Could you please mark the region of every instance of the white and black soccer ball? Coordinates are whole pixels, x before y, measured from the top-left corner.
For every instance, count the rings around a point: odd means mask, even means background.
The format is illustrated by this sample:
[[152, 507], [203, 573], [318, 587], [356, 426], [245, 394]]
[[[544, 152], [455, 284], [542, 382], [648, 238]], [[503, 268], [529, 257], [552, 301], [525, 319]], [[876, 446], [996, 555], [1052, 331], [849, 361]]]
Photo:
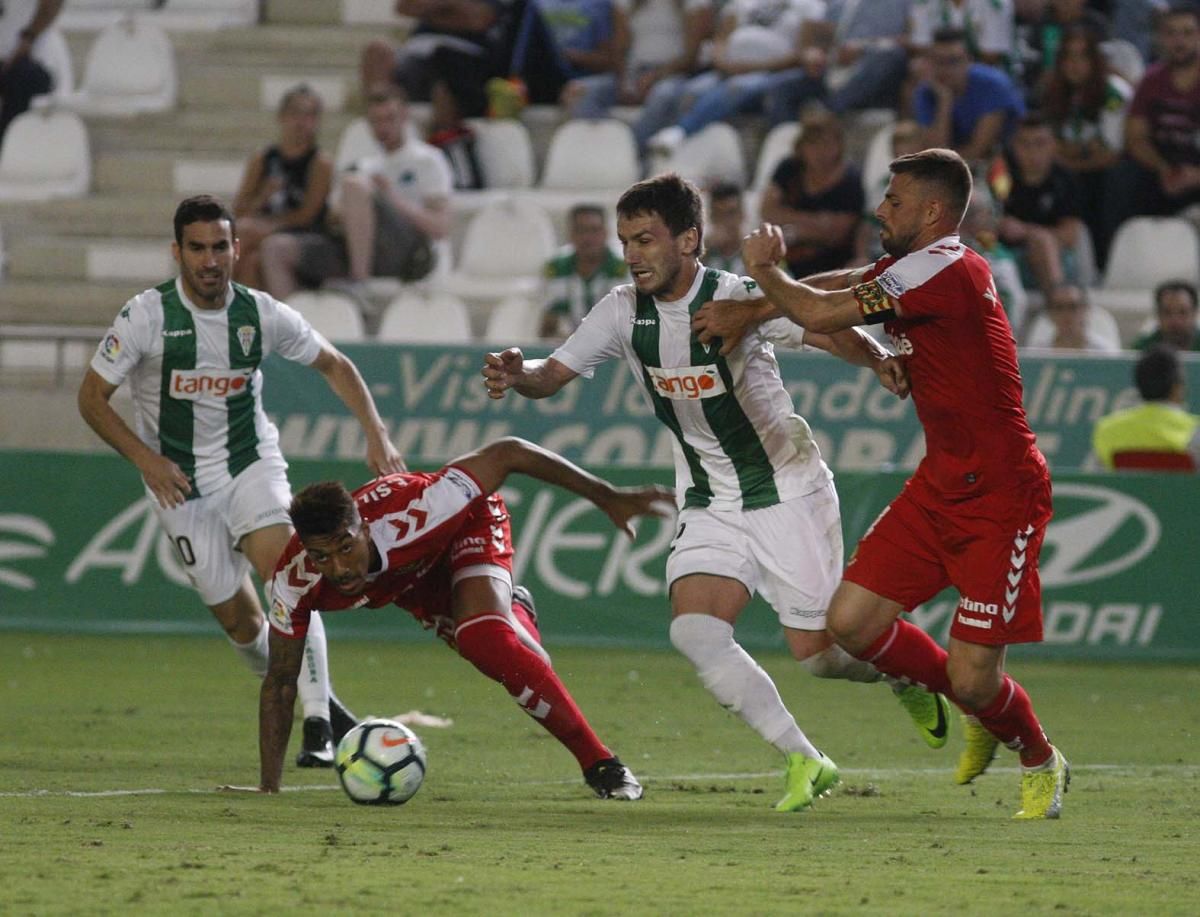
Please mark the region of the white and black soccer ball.
[[426, 768], [426, 751], [419, 737], [407, 727], [395, 721], [381, 718], [369, 718], [355, 725], [339, 742], [335, 756], [335, 766], [341, 785], [353, 802], [366, 805], [400, 805], [409, 800], [419, 789], [424, 779]]

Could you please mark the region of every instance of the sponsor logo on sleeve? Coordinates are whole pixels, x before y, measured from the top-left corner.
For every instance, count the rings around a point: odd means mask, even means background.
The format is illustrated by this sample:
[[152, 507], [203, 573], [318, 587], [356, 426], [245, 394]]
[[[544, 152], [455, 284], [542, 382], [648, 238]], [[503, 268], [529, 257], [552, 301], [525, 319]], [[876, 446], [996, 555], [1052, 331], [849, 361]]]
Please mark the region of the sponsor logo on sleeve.
[[291, 618], [290, 612], [284, 604], [282, 600], [278, 598], [274, 598], [271, 603], [269, 615], [272, 626], [281, 632], [290, 635], [294, 633], [294, 629]]
[[715, 366], [688, 366], [671, 368], [646, 367], [655, 391], [659, 396], [674, 400], [690, 401], [711, 398], [728, 392], [724, 382]]
[[230, 370], [206, 369], [204, 370], [173, 370], [170, 378], [169, 395], [175, 399], [194, 401], [209, 399], [221, 400], [235, 396], [247, 390], [253, 369]]
[[119, 355], [121, 350], [121, 343], [119, 338], [114, 332], [109, 332], [104, 339], [101, 345], [100, 352], [100, 356], [107, 361], [111, 363], [115, 362]]
[[878, 285], [886, 294], [894, 299], [900, 299], [909, 288], [904, 281], [893, 270], [889, 269], [878, 276], [875, 281]]

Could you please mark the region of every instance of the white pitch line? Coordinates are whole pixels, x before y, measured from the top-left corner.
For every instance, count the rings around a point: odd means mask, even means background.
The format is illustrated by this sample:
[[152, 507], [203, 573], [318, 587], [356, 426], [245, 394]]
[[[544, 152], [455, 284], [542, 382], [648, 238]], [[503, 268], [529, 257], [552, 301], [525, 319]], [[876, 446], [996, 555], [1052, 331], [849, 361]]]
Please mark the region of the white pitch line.
[[[118, 789], [87, 791], [38, 789], [12, 792], [0, 792], [0, 798], [99, 798], [176, 795], [249, 795], [244, 792], [211, 788], [188, 788], [173, 790], [158, 788]], [[1180, 764], [1144, 765], [1122, 765], [1106, 763], [1072, 765], [1073, 773], [1122, 773], [1139, 775], [1165, 772], [1200, 777], [1200, 766]], [[643, 783], [690, 782], [718, 780], [753, 780], [779, 777], [782, 771], [768, 771], [638, 776]], [[954, 773], [951, 768], [840, 768], [842, 776], [885, 780], [890, 778], [920, 776], [944, 776]], [[340, 789], [337, 784], [320, 785], [284, 786], [282, 792], [322, 792]], [[575, 785], [576, 779], [514, 781], [514, 785], [531, 786]], [[988, 774], [1017, 775], [1021, 769], [1014, 767], [994, 767], [989, 769]]]

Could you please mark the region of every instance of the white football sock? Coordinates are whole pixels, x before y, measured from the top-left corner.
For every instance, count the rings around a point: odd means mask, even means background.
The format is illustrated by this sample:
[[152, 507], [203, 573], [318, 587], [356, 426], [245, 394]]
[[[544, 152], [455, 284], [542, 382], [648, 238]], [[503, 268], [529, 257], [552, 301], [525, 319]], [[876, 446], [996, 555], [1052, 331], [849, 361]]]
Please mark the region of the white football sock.
[[297, 692], [301, 702], [304, 718], [316, 717], [329, 720], [330, 681], [328, 672], [327, 647], [325, 629], [320, 614], [314, 610], [310, 617], [308, 630], [305, 643], [303, 663], [297, 679]]
[[802, 660], [799, 663], [813, 675], [820, 678], [842, 679], [863, 683], [873, 683], [883, 680], [892, 682], [870, 663], [856, 658], [848, 653], [837, 644], [832, 644], [824, 650]]
[[268, 644], [269, 628], [264, 621], [262, 626], [257, 636], [247, 643], [239, 643], [226, 635], [235, 651], [244, 663], [255, 676], [261, 679], [265, 676], [268, 666]]
[[693, 663], [703, 684], [722, 706], [736, 714], [762, 737], [785, 754], [797, 752], [815, 758], [819, 753], [799, 727], [786, 707], [770, 677], [735, 641], [733, 626], [718, 618], [702, 614], [683, 614], [673, 619], [670, 628], [670, 638], [673, 645]]

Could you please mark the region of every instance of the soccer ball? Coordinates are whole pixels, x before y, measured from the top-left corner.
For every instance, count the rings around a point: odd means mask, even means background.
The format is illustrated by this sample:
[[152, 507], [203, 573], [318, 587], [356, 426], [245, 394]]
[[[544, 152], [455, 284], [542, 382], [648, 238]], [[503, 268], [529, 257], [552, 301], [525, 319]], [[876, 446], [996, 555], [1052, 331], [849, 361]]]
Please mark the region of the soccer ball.
[[426, 753], [420, 738], [405, 726], [395, 721], [379, 718], [369, 718], [355, 725], [339, 742], [335, 756], [335, 766], [341, 785], [353, 802], [366, 805], [400, 805], [409, 800], [421, 787], [426, 769]]

